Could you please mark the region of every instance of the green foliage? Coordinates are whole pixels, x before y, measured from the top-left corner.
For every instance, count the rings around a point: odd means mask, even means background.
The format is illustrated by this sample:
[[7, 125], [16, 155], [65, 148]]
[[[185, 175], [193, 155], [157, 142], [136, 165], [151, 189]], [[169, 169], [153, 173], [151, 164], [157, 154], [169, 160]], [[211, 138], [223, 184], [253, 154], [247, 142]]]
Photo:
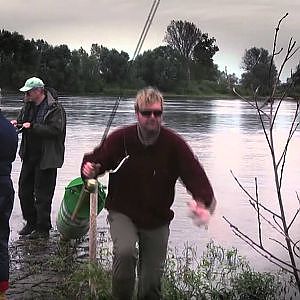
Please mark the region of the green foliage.
[[246, 72], [242, 74], [241, 84], [245, 88], [252, 92], [259, 88], [259, 95], [268, 95], [272, 89], [277, 75], [277, 71], [274, 62], [270, 69], [270, 65], [273, 57], [269, 53], [267, 49], [261, 48], [252, 47], [251, 49], [246, 50], [244, 55], [242, 59], [242, 67]]
[[178, 51], [181, 56], [188, 60], [192, 58], [193, 54], [193, 50], [200, 40], [202, 34], [199, 28], [196, 27], [194, 23], [179, 20], [179, 21], [172, 20], [170, 24], [167, 28], [166, 33], [164, 40], [170, 47]]
[[182, 66], [182, 62], [180, 56], [171, 47], [167, 46], [162, 46], [152, 50], [146, 51], [143, 55], [139, 55], [136, 60], [133, 64], [134, 69], [135, 67], [137, 77], [141, 79], [145, 83], [148, 85], [155, 86], [163, 91], [174, 90], [179, 83], [184, 77], [184, 72]]
[[227, 250], [211, 242], [207, 244], [207, 247], [201, 258], [197, 259], [196, 251], [192, 247], [186, 246], [181, 256], [176, 252], [170, 252], [168, 256], [163, 281], [163, 293], [164, 299], [225, 299], [281, 299], [276, 297], [283, 291], [282, 287], [283, 285], [278, 274], [274, 275], [267, 273], [259, 273], [252, 270], [247, 262], [243, 257], [239, 256], [235, 248]]
[[8, 88], [12, 87], [15, 88], [19, 87], [24, 83], [24, 79], [36, 71], [36, 63], [37, 51], [35, 47], [35, 43], [33, 41], [25, 40], [23, 36], [16, 32], [11, 33], [11, 32], [5, 30], [1, 30], [0, 33], [0, 88]]
[[240, 274], [232, 280], [232, 288], [231, 297], [235, 299], [246, 300], [275, 299], [276, 299], [278, 294], [279, 290], [281, 284], [276, 276], [269, 273], [260, 273], [249, 270]]
[[111, 294], [111, 276], [109, 272], [105, 270], [98, 264], [82, 264], [73, 274], [67, 279], [67, 283], [65, 286], [66, 289], [65, 292], [69, 299], [90, 299], [107, 300], [112, 299]]
[[175, 21], [173, 20], [167, 28], [164, 40], [173, 49], [178, 52], [178, 55], [182, 57], [182, 62], [186, 69], [186, 78], [189, 82], [190, 80], [215, 79], [216, 74], [212, 58], [219, 49], [217, 45], [215, 45], [216, 40], [214, 37], [210, 38], [207, 33], [202, 33], [200, 29], [196, 27], [194, 23], [184, 21]]
[[[213, 57], [219, 49], [214, 37], [209, 37], [208, 33], [204, 33], [192, 23], [187, 21], [177, 21], [173, 20], [167, 28], [165, 39], [168, 45], [149, 50], [138, 56], [135, 61], [130, 61], [127, 53], [123, 51], [119, 52], [115, 49], [109, 49], [101, 45], [93, 44], [89, 55], [83, 48], [71, 51], [67, 45], [52, 46], [43, 40], [27, 40], [17, 32], [11, 32], [4, 30], [0, 30], [0, 86], [3, 91], [17, 91], [27, 78], [34, 76], [41, 77], [47, 85], [58, 90], [60, 94], [65, 93], [73, 94], [102, 93], [108, 91], [136, 90], [147, 85], [156, 86], [164, 92], [179, 94], [203, 96], [221, 94], [229, 94], [232, 87], [238, 80], [234, 74], [229, 75], [219, 71], [217, 66], [213, 62]], [[252, 91], [260, 86], [260, 94], [265, 94], [270, 88], [270, 82], [267, 77], [269, 71], [270, 57], [266, 49], [253, 47], [245, 52], [243, 60], [243, 66], [246, 72], [242, 76], [242, 89]], [[277, 73], [274, 64], [271, 69], [272, 79]], [[296, 95], [299, 89], [297, 80], [295, 90]]]
[[[285, 299], [285, 298], [294, 282], [285, 280], [286, 275], [282, 273], [270, 274], [272, 273], [261, 273], [253, 271], [246, 260], [238, 254], [237, 249], [225, 249], [211, 241], [207, 244], [206, 249], [199, 259], [195, 248], [186, 245], [182, 253], [178, 253], [176, 249], [168, 251], [164, 274], [162, 280], [162, 287], [163, 299], [167, 300], [214, 299], [235, 300], [258, 299]], [[111, 299], [111, 265], [112, 255], [109, 250], [103, 247], [104, 253], [101, 249], [99, 263], [95, 264], [72, 262], [69, 259], [69, 264], [74, 266], [72, 268], [68, 267], [71, 273], [66, 279], [63, 286], [62, 293], [71, 299]], [[56, 260], [52, 260], [52, 266], [55, 265], [58, 271], [64, 266], [68, 259], [62, 257]], [[69, 256], [70, 250], [65, 251]]]
[[97, 44], [93, 44], [91, 50], [91, 56], [94, 60], [97, 67], [98, 72], [106, 83], [119, 83], [126, 82], [129, 66], [129, 55], [123, 51], [120, 53], [115, 49], [110, 50], [102, 45], [100, 46]]

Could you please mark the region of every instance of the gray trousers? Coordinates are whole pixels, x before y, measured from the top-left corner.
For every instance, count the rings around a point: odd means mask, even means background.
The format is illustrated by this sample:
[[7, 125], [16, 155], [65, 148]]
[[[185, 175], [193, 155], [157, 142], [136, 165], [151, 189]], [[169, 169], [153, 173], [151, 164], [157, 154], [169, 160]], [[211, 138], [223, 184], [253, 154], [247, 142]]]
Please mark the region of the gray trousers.
[[[110, 231], [113, 243], [113, 261], [112, 290], [113, 298], [119, 300], [132, 300], [134, 293], [136, 274], [136, 265], [137, 267], [138, 282], [137, 297], [140, 300], [152, 300], [161, 299], [161, 281], [167, 250], [169, 234], [169, 224], [152, 230], [148, 230], [137, 228], [130, 218], [123, 214], [115, 211], [109, 211], [108, 218], [110, 226]], [[138, 243], [138, 250], [136, 246]]]

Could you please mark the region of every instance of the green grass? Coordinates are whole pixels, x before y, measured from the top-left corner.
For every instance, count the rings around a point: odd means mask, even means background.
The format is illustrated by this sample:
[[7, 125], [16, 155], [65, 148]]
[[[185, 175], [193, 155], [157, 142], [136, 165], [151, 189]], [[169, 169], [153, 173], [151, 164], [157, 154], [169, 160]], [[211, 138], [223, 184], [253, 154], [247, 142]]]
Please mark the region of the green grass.
[[[162, 281], [163, 300], [216, 299], [235, 299], [239, 300], [270, 299], [284, 299], [293, 286], [293, 282], [290, 277], [280, 272], [275, 273], [261, 272], [257, 272], [252, 269], [246, 259], [240, 256], [235, 248], [229, 249], [225, 249], [211, 241], [207, 246], [201, 257], [198, 257], [196, 249], [187, 245], [181, 253], [174, 249], [169, 249], [164, 273]], [[64, 293], [73, 299], [111, 299], [111, 270], [106, 260], [111, 260], [111, 254], [106, 250], [105, 255], [106, 264], [99, 263], [91, 265], [87, 263], [81, 263], [76, 267], [74, 272], [70, 274], [64, 283], [62, 290]]]

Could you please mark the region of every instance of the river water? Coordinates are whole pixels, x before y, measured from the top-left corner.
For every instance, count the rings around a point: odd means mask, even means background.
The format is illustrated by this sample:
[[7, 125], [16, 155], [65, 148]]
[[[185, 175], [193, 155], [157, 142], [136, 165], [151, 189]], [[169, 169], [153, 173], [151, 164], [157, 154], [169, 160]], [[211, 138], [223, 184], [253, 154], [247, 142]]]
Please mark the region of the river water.
[[[227, 248], [236, 247], [241, 255], [246, 256], [254, 267], [261, 271], [276, 269], [276, 267], [258, 254], [249, 246], [234, 235], [223, 217], [227, 218], [243, 232], [257, 241], [257, 217], [245, 194], [236, 183], [230, 171], [234, 173], [249, 192], [254, 195], [255, 191], [254, 177], [257, 177], [260, 202], [275, 212], [279, 211], [274, 184], [271, 161], [266, 141], [256, 113], [244, 100], [165, 100], [164, 124], [174, 129], [184, 137], [195, 152], [206, 171], [214, 189], [218, 205], [214, 216], [207, 229], [195, 227], [189, 218], [186, 203], [191, 198], [183, 186], [178, 182], [176, 188], [176, 195], [173, 207], [176, 216], [171, 224], [170, 245], [182, 250], [187, 243], [196, 248], [200, 254], [205, 248], [206, 243], [212, 239], [217, 243]], [[54, 227], [56, 218], [64, 192], [64, 188], [72, 178], [79, 176], [79, 170], [83, 154], [93, 149], [100, 141], [115, 100], [111, 97], [61, 97], [61, 101], [66, 109], [67, 120], [66, 152], [64, 165], [58, 172], [58, 179], [52, 207], [52, 219]], [[299, 205], [296, 195], [299, 190], [300, 168], [300, 135], [298, 129], [290, 145], [286, 162], [286, 169], [282, 184], [283, 188], [284, 203], [288, 220], [292, 218]], [[278, 149], [282, 149], [289, 127], [295, 107], [295, 103], [291, 101], [285, 101], [281, 107], [275, 129], [275, 142]], [[21, 162], [18, 156], [13, 165], [12, 176], [16, 193], [15, 202], [11, 220], [11, 242], [19, 237], [17, 232], [23, 225], [19, 202], [17, 195], [17, 185]], [[133, 105], [134, 98], [121, 101], [111, 129], [135, 121]], [[9, 96], [1, 98], [1, 108], [4, 114], [10, 119], [15, 118], [22, 104], [18, 97]], [[269, 225], [264, 224], [263, 228], [265, 244], [277, 255], [285, 258], [285, 252], [279, 244], [270, 240], [280, 238]], [[98, 227], [107, 229], [106, 212], [102, 211], [98, 217]], [[293, 233], [296, 241], [300, 239], [300, 216], [293, 225]], [[103, 183], [107, 185], [107, 176], [103, 176]]]

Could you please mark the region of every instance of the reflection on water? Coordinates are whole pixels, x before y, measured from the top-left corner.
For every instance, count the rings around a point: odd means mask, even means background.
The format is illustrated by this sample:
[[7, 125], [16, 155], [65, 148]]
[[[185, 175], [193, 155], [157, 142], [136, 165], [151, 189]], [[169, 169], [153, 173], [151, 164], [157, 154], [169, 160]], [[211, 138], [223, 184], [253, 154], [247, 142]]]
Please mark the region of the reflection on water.
[[[245, 196], [235, 182], [229, 171], [232, 170], [242, 183], [251, 193], [255, 193], [254, 184], [254, 176], [258, 179], [260, 200], [272, 210], [278, 211], [278, 205], [276, 201], [269, 153], [262, 129], [258, 123], [258, 118], [248, 104], [240, 100], [166, 100], [164, 120], [165, 124], [179, 132], [187, 140], [207, 172], [215, 191], [218, 203], [217, 210], [208, 230], [200, 229], [193, 226], [191, 221], [187, 216], [186, 202], [190, 197], [179, 182], [176, 187], [177, 191], [174, 206], [175, 218], [171, 225], [170, 246], [182, 248], [187, 243], [196, 247], [200, 251], [204, 249], [205, 245], [211, 238], [225, 247], [237, 247], [242, 255], [246, 255], [258, 269], [267, 270], [271, 267], [269, 262], [265, 261], [248, 246], [232, 234], [229, 227], [222, 217], [224, 215], [248, 235], [254, 238], [257, 232], [256, 217]], [[61, 100], [67, 112], [67, 130], [65, 163], [58, 173], [58, 180], [53, 203], [52, 216], [53, 225], [64, 193], [64, 188], [71, 179], [78, 176], [81, 160], [84, 153], [89, 151], [100, 142], [103, 132], [116, 98], [106, 97], [62, 97]], [[283, 183], [283, 194], [288, 218], [292, 219], [292, 213], [299, 204], [295, 193], [298, 187], [300, 175], [300, 158], [299, 154], [300, 142], [299, 132], [297, 130], [290, 146], [286, 163], [286, 171]], [[278, 118], [278, 123], [275, 127], [276, 133], [275, 144], [282, 148], [287, 132], [292, 113], [295, 106], [294, 102], [284, 102]], [[124, 99], [120, 104], [111, 129], [134, 121], [133, 99]], [[15, 118], [18, 110], [22, 103], [13, 97], [3, 97], [1, 108], [5, 115], [10, 119]], [[17, 195], [11, 220], [11, 239], [18, 238], [17, 231], [22, 227], [22, 219]], [[269, 238], [277, 238], [270, 227], [266, 227], [266, 243], [272, 246], [272, 250], [280, 256], [284, 252], [278, 244], [273, 245]], [[17, 182], [21, 163], [18, 157], [14, 164], [12, 178], [17, 193]], [[99, 226], [107, 229], [106, 218], [106, 213], [102, 212], [98, 218]], [[295, 225], [295, 235], [299, 238], [299, 219]], [[103, 182], [107, 185], [107, 176], [103, 176]]]

